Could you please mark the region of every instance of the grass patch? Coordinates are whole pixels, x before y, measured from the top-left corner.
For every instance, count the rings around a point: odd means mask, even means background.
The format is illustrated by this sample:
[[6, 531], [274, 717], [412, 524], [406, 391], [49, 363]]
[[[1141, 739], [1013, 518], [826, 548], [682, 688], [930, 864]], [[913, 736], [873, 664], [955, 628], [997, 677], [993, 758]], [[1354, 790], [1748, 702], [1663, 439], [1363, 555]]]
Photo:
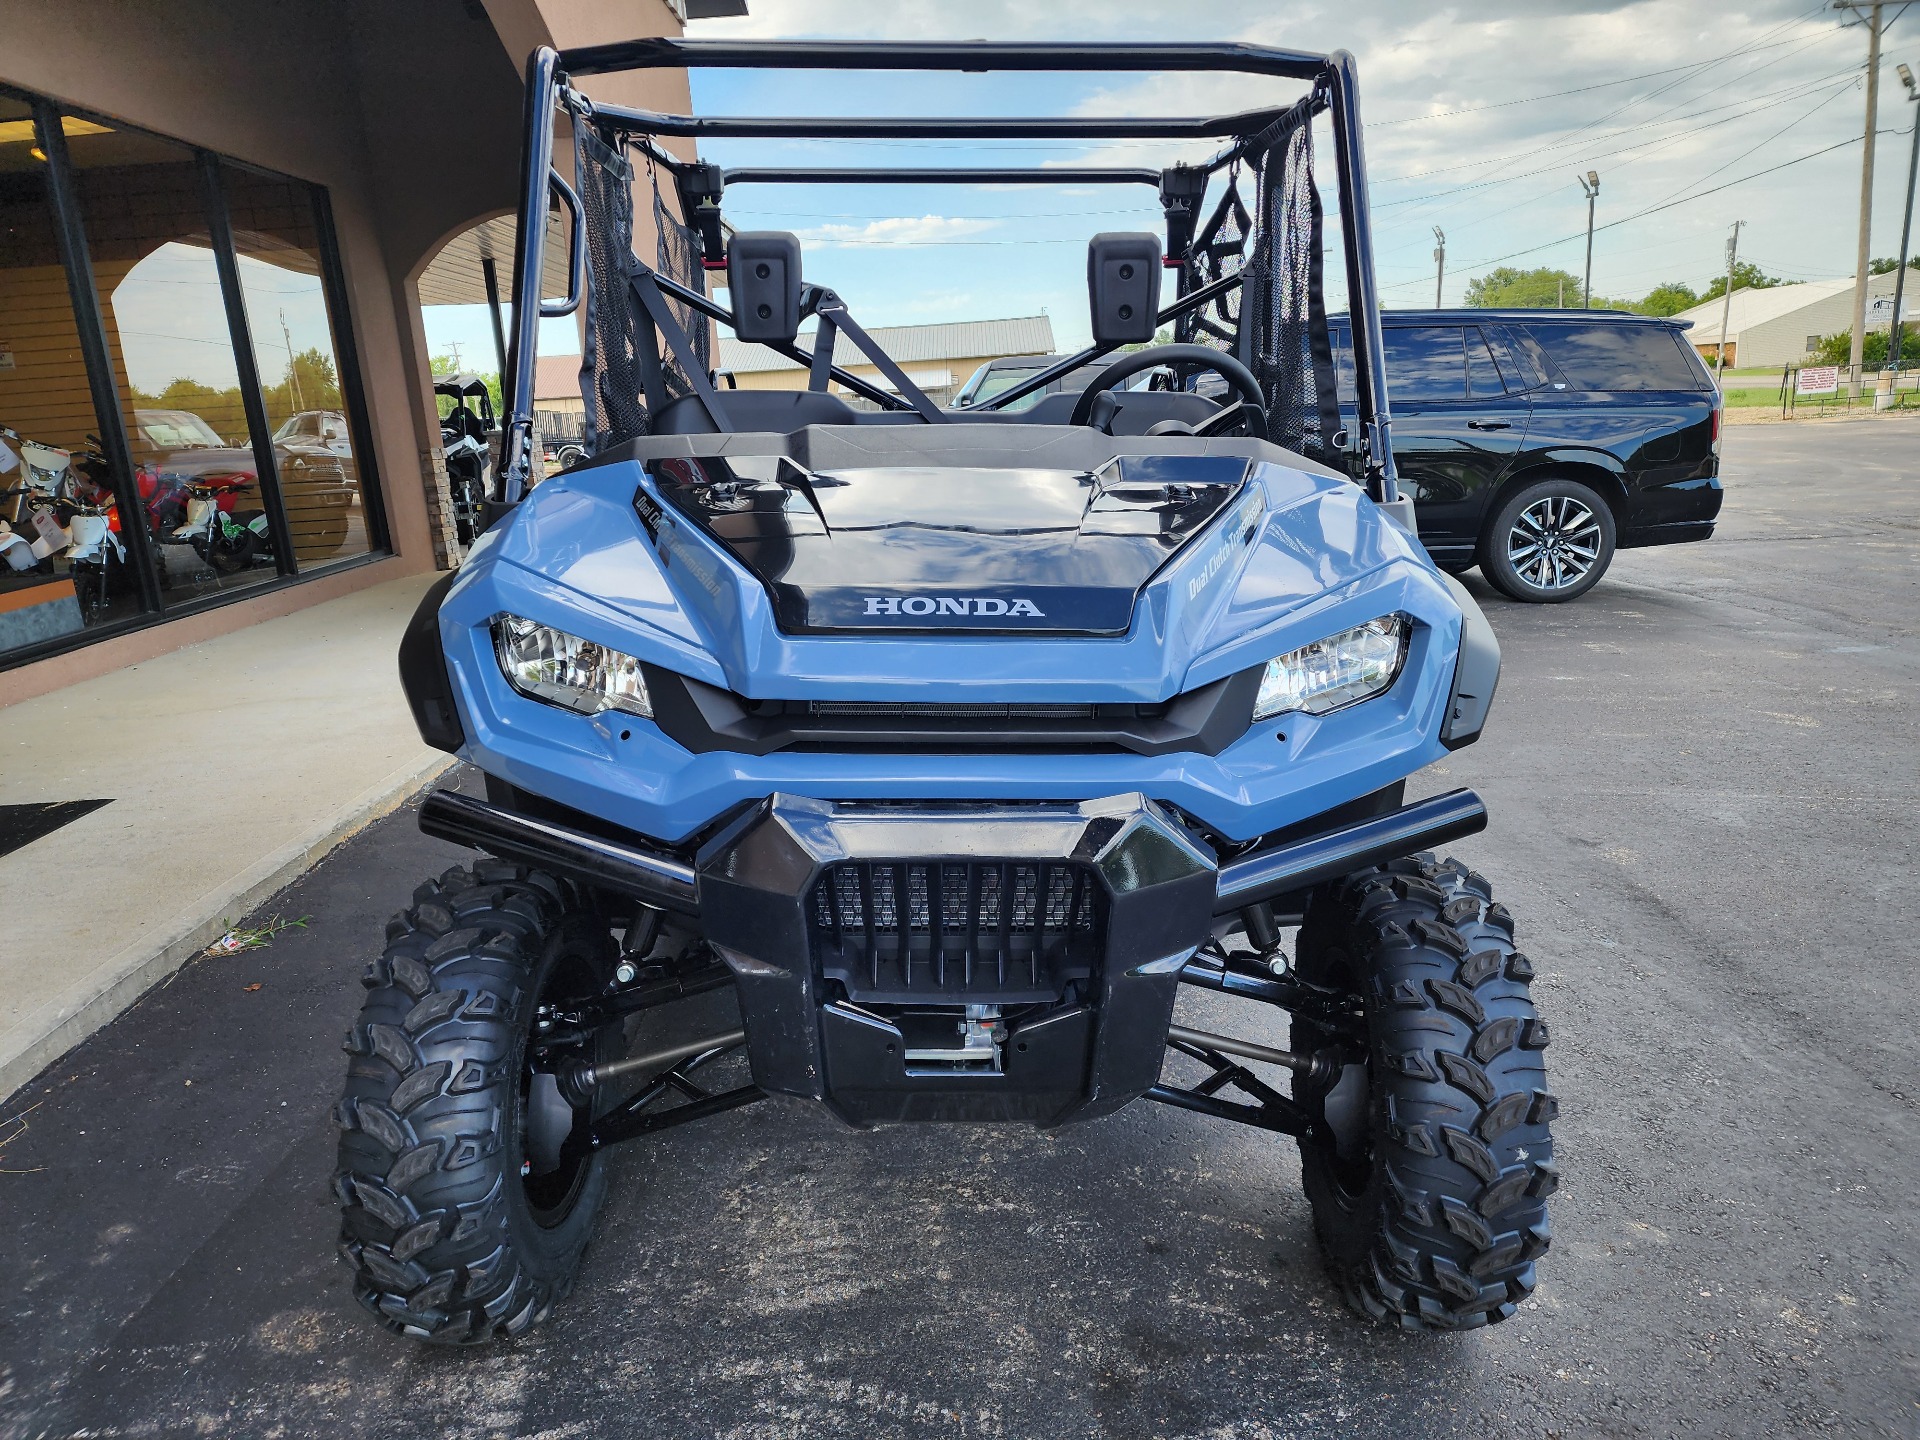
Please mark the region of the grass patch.
[[230, 928], [203, 952], [209, 956], [223, 956], [268, 947], [278, 935], [294, 928], [306, 928], [311, 916], [303, 916], [293, 920], [283, 920], [277, 913], [264, 925], [250, 928], [242, 927]]

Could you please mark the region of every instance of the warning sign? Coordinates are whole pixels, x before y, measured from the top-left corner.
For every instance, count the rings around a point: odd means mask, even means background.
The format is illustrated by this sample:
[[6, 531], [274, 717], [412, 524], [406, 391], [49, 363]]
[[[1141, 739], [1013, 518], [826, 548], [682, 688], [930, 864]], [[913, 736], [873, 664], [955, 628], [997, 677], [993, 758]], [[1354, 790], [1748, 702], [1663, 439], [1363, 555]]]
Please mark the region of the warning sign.
[[1818, 367], [1803, 367], [1798, 373], [1795, 390], [1796, 395], [1832, 395], [1837, 393], [1838, 388], [1839, 366], [1822, 366]]

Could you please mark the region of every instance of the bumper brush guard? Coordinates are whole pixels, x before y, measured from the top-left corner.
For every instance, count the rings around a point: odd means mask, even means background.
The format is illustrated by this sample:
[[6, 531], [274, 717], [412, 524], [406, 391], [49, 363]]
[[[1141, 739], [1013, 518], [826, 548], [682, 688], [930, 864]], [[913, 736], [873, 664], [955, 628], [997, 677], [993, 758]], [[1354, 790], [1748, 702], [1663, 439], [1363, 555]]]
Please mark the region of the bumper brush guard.
[[[1210, 851], [1161, 807], [1137, 793], [1066, 805], [844, 805], [779, 793], [707, 842], [694, 861], [520, 815], [451, 791], [430, 795], [419, 816], [423, 832], [556, 872], [664, 909], [695, 916], [737, 985], [754, 1083], [761, 1091], [815, 1099], [855, 1125], [912, 1120], [1000, 1120], [1052, 1125], [1104, 1115], [1156, 1089], [1180, 981], [1219, 985], [1185, 970], [1219, 917], [1485, 828], [1486, 809], [1474, 792], [1459, 789], [1394, 811], [1259, 849], [1219, 867]], [[992, 1016], [999, 1065], [970, 1071], [915, 1066], [907, 1031], [913, 1010]], [[1002, 1003], [1020, 1013], [999, 1021]]]

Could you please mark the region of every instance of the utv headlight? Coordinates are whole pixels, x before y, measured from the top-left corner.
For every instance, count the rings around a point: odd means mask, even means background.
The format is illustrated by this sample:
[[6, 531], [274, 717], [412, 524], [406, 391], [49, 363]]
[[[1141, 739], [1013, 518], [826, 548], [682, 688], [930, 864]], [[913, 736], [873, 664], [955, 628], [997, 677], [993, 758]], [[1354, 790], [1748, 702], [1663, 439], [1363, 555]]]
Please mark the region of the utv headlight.
[[1313, 643], [1268, 662], [1255, 702], [1254, 717], [1256, 721], [1295, 711], [1321, 715], [1380, 694], [1392, 685], [1404, 664], [1409, 627], [1405, 617], [1392, 614]]
[[590, 716], [610, 709], [642, 717], [652, 717], [649, 696], [636, 657], [614, 651], [561, 630], [509, 615], [494, 621], [494, 640], [499, 663], [511, 685], [525, 695]]

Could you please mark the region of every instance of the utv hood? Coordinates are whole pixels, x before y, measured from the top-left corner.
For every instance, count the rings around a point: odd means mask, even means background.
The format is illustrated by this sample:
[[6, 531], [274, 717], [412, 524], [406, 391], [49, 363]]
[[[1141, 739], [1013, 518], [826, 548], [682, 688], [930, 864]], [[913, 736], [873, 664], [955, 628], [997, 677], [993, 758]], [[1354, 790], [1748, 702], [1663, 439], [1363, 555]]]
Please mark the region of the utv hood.
[[[647, 468], [665, 502], [728, 549], [768, 589], [779, 629], [789, 634], [977, 631], [1030, 634], [1118, 635], [1127, 632], [1139, 592], [1162, 567], [1201, 533], [1247, 482], [1248, 461], [1230, 456], [1132, 456], [1120, 456], [1095, 471], [1027, 467], [869, 466], [810, 471], [786, 456], [655, 460]], [[633, 501], [650, 532], [661, 517], [644, 489]]]

